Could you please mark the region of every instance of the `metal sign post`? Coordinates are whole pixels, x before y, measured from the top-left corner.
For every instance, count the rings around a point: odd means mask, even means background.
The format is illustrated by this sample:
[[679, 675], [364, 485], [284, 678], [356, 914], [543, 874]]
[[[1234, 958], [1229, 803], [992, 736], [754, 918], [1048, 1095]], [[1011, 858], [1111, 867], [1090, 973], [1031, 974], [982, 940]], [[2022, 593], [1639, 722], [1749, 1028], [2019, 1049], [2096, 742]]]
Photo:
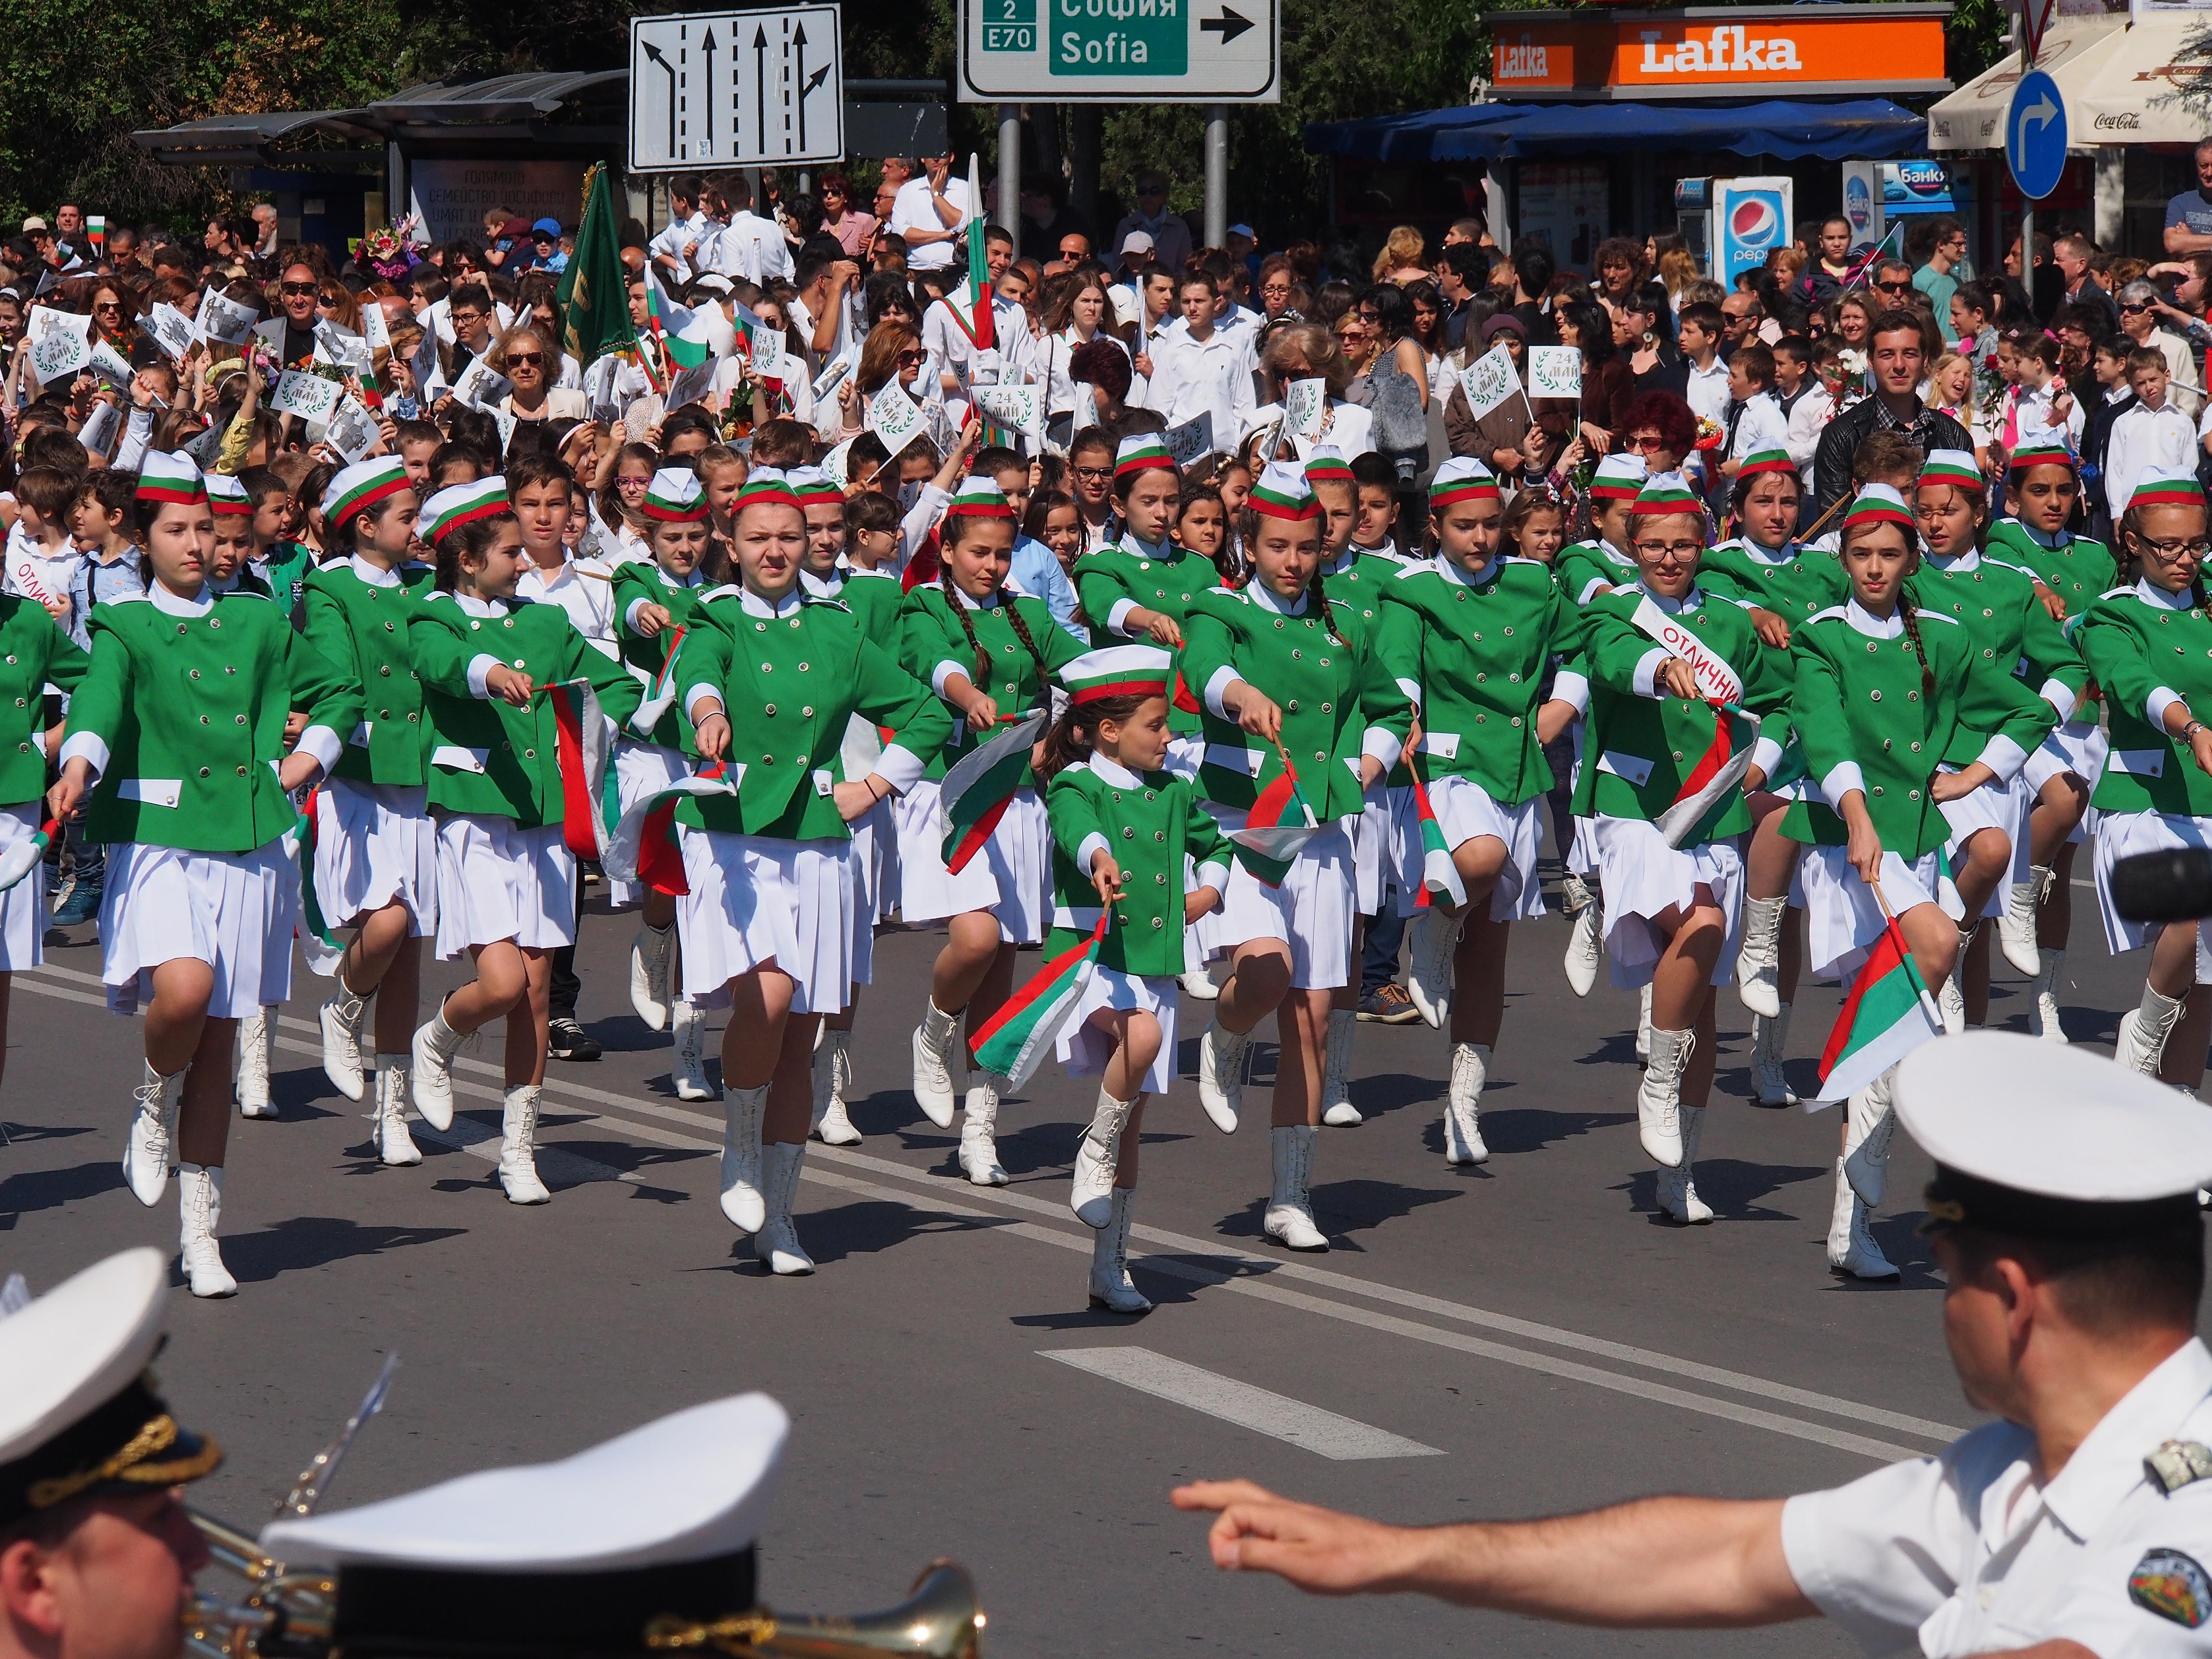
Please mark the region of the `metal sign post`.
[[830, 163], [843, 157], [841, 8], [829, 3], [758, 10], [636, 16], [631, 25], [629, 167], [632, 172]]

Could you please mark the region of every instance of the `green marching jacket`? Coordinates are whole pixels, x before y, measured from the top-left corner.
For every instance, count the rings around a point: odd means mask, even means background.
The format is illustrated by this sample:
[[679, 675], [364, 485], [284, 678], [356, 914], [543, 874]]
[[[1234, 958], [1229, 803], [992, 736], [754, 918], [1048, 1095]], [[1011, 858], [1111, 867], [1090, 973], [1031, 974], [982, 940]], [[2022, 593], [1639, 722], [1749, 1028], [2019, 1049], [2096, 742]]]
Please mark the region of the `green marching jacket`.
[[[1054, 912], [1043, 953], [1048, 961], [1091, 933], [1102, 909], [1089, 866], [1097, 846], [1103, 844], [1121, 869], [1124, 896], [1100, 947], [1099, 964], [1133, 975], [1172, 977], [1182, 972], [1185, 893], [1207, 887], [1225, 892], [1231, 854], [1230, 845], [1188, 782], [1167, 773], [1133, 774], [1104, 757], [1094, 757], [1063, 769], [1051, 779], [1045, 799], [1054, 842]], [[1186, 890], [1184, 855], [1196, 862], [1197, 874]]]
[[427, 779], [431, 734], [423, 715], [422, 690], [411, 649], [411, 620], [432, 587], [434, 572], [427, 566], [402, 567], [388, 585], [369, 580], [348, 557], [313, 569], [305, 577], [304, 636], [321, 654], [353, 676], [362, 690], [363, 719], [349, 733], [335, 775], [362, 782], [399, 787], [420, 787]]
[[[993, 605], [968, 605], [964, 615], [976, 634], [972, 647], [942, 584], [921, 585], [906, 596], [899, 620], [898, 653], [902, 666], [939, 696], [951, 674], [961, 674], [996, 702], [1001, 719], [1027, 714], [1046, 704], [1059, 672], [1086, 649], [1053, 622], [1047, 606], [1036, 599], [1011, 595]], [[980, 739], [971, 733], [964, 715], [955, 712], [951, 737], [930, 757], [926, 775], [935, 780], [975, 747]], [[1009, 607], [1017, 612], [1043, 661], [1044, 674], [1007, 617]], [[979, 677], [977, 647], [990, 663], [990, 674]], [[1025, 766], [1020, 786], [1034, 786], [1034, 774]]]
[[46, 754], [43, 741], [43, 688], [50, 684], [66, 694], [75, 691], [90, 666], [90, 656], [58, 628], [41, 604], [23, 595], [0, 595], [0, 805], [17, 805], [40, 799], [46, 786]]
[[2199, 719], [2212, 708], [2212, 619], [2185, 593], [2170, 596], [2146, 583], [2108, 592], [2089, 606], [2076, 635], [2090, 672], [2104, 692], [2111, 742], [2110, 754], [2092, 800], [2100, 811], [2130, 813], [2148, 811], [2178, 816], [2212, 817], [2212, 779], [2199, 769], [2190, 745], [2170, 735], [2150, 711], [2178, 698]]

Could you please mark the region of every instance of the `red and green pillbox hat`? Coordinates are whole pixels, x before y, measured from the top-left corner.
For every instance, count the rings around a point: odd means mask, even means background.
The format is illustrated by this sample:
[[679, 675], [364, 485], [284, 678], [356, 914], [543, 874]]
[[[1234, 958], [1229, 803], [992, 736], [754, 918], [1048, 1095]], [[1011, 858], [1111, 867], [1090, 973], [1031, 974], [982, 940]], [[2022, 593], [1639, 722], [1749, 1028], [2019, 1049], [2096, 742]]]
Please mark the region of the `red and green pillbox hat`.
[[803, 507], [823, 505], [842, 508], [845, 498], [842, 491], [820, 468], [812, 466], [789, 470], [786, 476], [787, 482], [798, 497]]
[[1065, 665], [1059, 676], [1076, 707], [1111, 697], [1167, 696], [1173, 672], [1173, 659], [1170, 653], [1151, 645], [1126, 645], [1091, 651]]
[[1013, 508], [992, 477], [981, 475], [972, 475], [964, 479], [952, 495], [945, 516], [1013, 519]]
[[710, 516], [702, 483], [696, 473], [687, 468], [663, 468], [657, 471], [649, 483], [641, 510], [646, 518], [658, 523], [678, 523], [702, 521]]
[[2079, 463], [2059, 429], [2047, 428], [2033, 434], [2022, 434], [2019, 447], [2014, 450], [2008, 464], [2008, 473], [2019, 473], [2037, 466], [2058, 466], [2078, 474]]
[[411, 487], [404, 465], [396, 456], [362, 460], [340, 469], [325, 489], [321, 505], [327, 527], [339, 530], [354, 515]]
[[425, 543], [434, 547], [463, 525], [512, 513], [504, 476], [495, 475], [472, 483], [452, 486], [433, 494], [424, 504], [419, 533]]
[[1704, 519], [1705, 510], [1703, 503], [1680, 474], [1664, 473], [1650, 476], [1637, 494], [1630, 512], [1639, 518], [1691, 514]]
[[134, 495], [136, 501], [190, 505], [208, 500], [203, 474], [195, 459], [183, 452], [149, 453], [143, 460]]
[[2151, 506], [2177, 506], [2204, 507], [2207, 500], [2204, 489], [2191, 469], [2179, 466], [2148, 465], [2143, 468], [2127, 501], [2127, 511]]
[[1439, 466], [1430, 485], [1429, 498], [1432, 513], [1449, 506], [1465, 501], [1503, 499], [1495, 476], [1481, 463], [1474, 459], [1455, 457]]
[[1898, 525], [1910, 534], [1917, 532], [1916, 520], [1899, 493], [1892, 486], [1877, 483], [1864, 483], [1847, 510], [1843, 527], [1846, 532], [1856, 526], [1885, 523]]
[[799, 497], [787, 474], [776, 469], [757, 468], [751, 471], [732, 506], [732, 518], [754, 505], [786, 506], [802, 511]]
[[1124, 437], [1119, 446], [1114, 471], [1116, 479], [1146, 469], [1159, 469], [1174, 472], [1178, 471], [1159, 434], [1139, 433]]
[[1756, 450], [1747, 455], [1738, 468], [1738, 479], [1765, 473], [1786, 474], [1793, 478], [1799, 477], [1798, 468], [1785, 450], [1776, 448]]
[[1301, 465], [1277, 461], [1268, 463], [1247, 497], [1245, 505], [1258, 514], [1295, 521], [1310, 520], [1321, 517], [1321, 509]]
[[240, 481], [232, 475], [217, 472], [204, 475], [203, 482], [211, 508], [217, 515], [251, 515], [254, 510], [251, 495]]
[[1971, 451], [1939, 448], [1929, 451], [1917, 480], [1917, 488], [1945, 483], [1959, 489], [1981, 492], [1986, 489], [1985, 481]]
[[1334, 445], [1316, 446], [1307, 458], [1304, 467], [1305, 476], [1310, 485], [1328, 483], [1354, 485], [1355, 480], [1349, 462]]
[[1601, 500], [1635, 500], [1647, 478], [1648, 465], [1640, 454], [1615, 453], [1601, 458], [1595, 469], [1588, 492], [1592, 498]]

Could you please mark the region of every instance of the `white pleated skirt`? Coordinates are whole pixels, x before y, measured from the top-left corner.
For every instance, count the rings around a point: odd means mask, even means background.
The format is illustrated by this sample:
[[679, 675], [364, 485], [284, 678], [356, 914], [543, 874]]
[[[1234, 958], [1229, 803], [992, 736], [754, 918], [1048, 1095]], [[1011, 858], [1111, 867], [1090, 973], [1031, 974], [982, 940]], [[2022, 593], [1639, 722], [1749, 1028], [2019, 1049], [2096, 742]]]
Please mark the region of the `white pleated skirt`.
[[458, 959], [472, 948], [508, 940], [525, 949], [551, 951], [574, 943], [578, 866], [557, 823], [524, 830], [505, 817], [451, 814], [437, 820], [437, 955], [440, 961]]
[[[2031, 807], [2037, 793], [2051, 778], [2069, 772], [2084, 781], [2094, 793], [2109, 755], [2109, 738], [2094, 718], [2095, 705], [2092, 703], [2089, 720], [2071, 720], [2053, 731], [2027, 757], [2020, 775], [2025, 782]], [[2068, 837], [2070, 844], [2081, 844], [2089, 835], [2096, 813], [2087, 812]], [[2024, 845], [2027, 833], [2024, 819], [2019, 836]]]
[[1355, 866], [1356, 900], [1358, 914], [1367, 917], [1378, 914], [1400, 860], [1391, 796], [1403, 792], [1410, 801], [1411, 789], [1395, 793], [1379, 782], [1364, 793], [1360, 814], [1351, 822]]
[[[613, 748], [612, 766], [618, 812], [625, 812], [652, 794], [669, 787], [690, 775], [692, 769], [686, 757], [678, 750], [625, 738], [618, 740]], [[610, 874], [605, 877], [611, 908], [619, 908], [642, 902], [647, 890], [642, 883], [620, 880]], [[672, 827], [678, 842], [691, 830], [680, 824]]]
[[[1348, 818], [1328, 823], [1305, 844], [1279, 888], [1267, 886], [1235, 860], [1221, 907], [1200, 920], [1200, 938], [1206, 957], [1228, 954], [1254, 939], [1284, 939], [1290, 949], [1294, 988], [1334, 989], [1347, 984], [1357, 893], [1352, 842]], [[1242, 828], [1249, 814], [1243, 809], [1208, 805], [1226, 831]]]
[[1710, 981], [1716, 986], [1730, 984], [1741, 932], [1745, 867], [1734, 840], [1715, 841], [1685, 848], [1672, 848], [1656, 825], [1647, 821], [1601, 816], [1590, 821], [1598, 858], [1611, 982], [1620, 988], [1638, 988], [1650, 983], [1668, 941], [1652, 919], [1672, 908], [1686, 911], [1704, 887], [1726, 918], [1727, 936]]
[[876, 926], [896, 903], [896, 830], [892, 797], [885, 797], [849, 824], [852, 838], [848, 857], [854, 891], [851, 975], [854, 985], [871, 983], [872, 976], [872, 945]]
[[[1501, 840], [1506, 849], [1506, 860], [1490, 898], [1489, 917], [1493, 922], [1534, 920], [1545, 915], [1539, 874], [1543, 801], [1540, 795], [1510, 809], [1499, 805], [1479, 784], [1462, 776], [1441, 776], [1428, 784], [1428, 795], [1447, 847], [1454, 850], [1469, 840], [1486, 836]], [[1407, 788], [1403, 810], [1395, 819], [1398, 906], [1402, 915], [1413, 916], [1422, 885], [1425, 854], [1417, 810]], [[1578, 844], [1588, 820], [1577, 819]]]
[[896, 806], [901, 915], [908, 924], [925, 924], [972, 911], [988, 910], [997, 916], [1004, 941], [1024, 945], [1041, 943], [1051, 908], [1051, 836], [1043, 803], [1033, 787], [1018, 789], [981, 851], [957, 874], [947, 870], [942, 854], [943, 829], [939, 817], [940, 783], [926, 780], [914, 785]]
[[[1860, 877], [1842, 846], [1807, 846], [1799, 864], [1798, 878], [1808, 920], [1807, 960], [1815, 979], [1844, 978], [1855, 972], [1885, 929], [1884, 915], [1874, 892]], [[1899, 917], [1916, 905], [1935, 902], [1956, 922], [1963, 915], [1954, 888], [1941, 878], [1938, 855], [1933, 851], [1909, 863], [1893, 852], [1884, 852], [1881, 887], [1892, 911]]]
[[[2006, 837], [2013, 851], [2005, 872], [1982, 911], [1983, 920], [2005, 915], [2014, 881], [2026, 879], [2024, 838], [2017, 834], [2022, 818], [2021, 787], [2017, 777], [2010, 784], [1988, 780], [1963, 797], [1939, 805], [1949, 831], [1947, 845], [1955, 869], [1964, 860], [1966, 843], [1975, 833], [1991, 829]], [[1939, 773], [1954, 774], [1960, 769], [1946, 764], [1939, 767]]]
[[286, 836], [243, 854], [209, 854], [138, 843], [111, 845], [100, 919], [104, 981], [112, 1011], [131, 1015], [153, 994], [152, 971], [166, 962], [190, 957], [210, 964], [215, 980], [207, 1014], [213, 1018], [238, 1018], [288, 1000], [290, 992], [293, 937], [300, 912], [298, 866], [293, 842]]
[[1102, 1076], [1115, 1049], [1111, 1031], [1088, 1024], [1091, 1015], [1103, 1010], [1145, 1011], [1152, 1014], [1161, 1028], [1161, 1046], [1140, 1085], [1147, 1094], [1163, 1097], [1172, 1085], [1177, 1048], [1177, 986], [1171, 977], [1136, 975], [1102, 966], [1095, 969], [1081, 998], [1055, 1041], [1056, 1054], [1071, 1077]]
[[351, 925], [362, 917], [397, 902], [405, 904], [410, 916], [409, 937], [423, 937], [435, 933], [438, 912], [436, 825], [428, 812], [426, 787], [379, 785], [336, 776], [318, 788], [313, 875], [324, 920], [332, 928]]
[[[2212, 848], [2212, 818], [2144, 812], [2101, 814], [2094, 850], [2094, 873], [2100, 913], [2109, 951], [2116, 955], [2140, 949], [2151, 943], [2166, 924], [2132, 921], [2120, 915], [2113, 905], [2111, 889], [2112, 872], [2118, 860], [2136, 854], [2182, 848]], [[2198, 985], [2212, 983], [2212, 919], [2199, 922], [2195, 980]]]
[[834, 1015], [847, 1006], [853, 981], [852, 950], [859, 908], [848, 841], [798, 841], [696, 830], [686, 836], [682, 848], [690, 891], [677, 901], [684, 995], [695, 1005], [708, 1009], [730, 1006], [729, 981], [771, 964], [793, 981], [793, 1012]]
[[[47, 924], [47, 877], [43, 858], [15, 885], [0, 893], [0, 973], [34, 969], [43, 964], [43, 935]], [[33, 838], [45, 817], [43, 801], [34, 801], [0, 808], [0, 853]]]

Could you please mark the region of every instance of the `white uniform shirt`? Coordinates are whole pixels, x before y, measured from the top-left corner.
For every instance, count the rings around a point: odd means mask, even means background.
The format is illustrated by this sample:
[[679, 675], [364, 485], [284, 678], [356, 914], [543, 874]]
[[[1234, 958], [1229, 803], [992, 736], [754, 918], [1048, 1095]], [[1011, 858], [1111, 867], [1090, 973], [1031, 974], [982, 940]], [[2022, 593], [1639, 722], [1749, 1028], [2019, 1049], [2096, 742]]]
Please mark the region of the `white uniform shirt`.
[[1898, 1463], [1840, 1488], [1791, 1498], [1783, 1511], [1783, 1544], [1791, 1574], [1808, 1597], [1875, 1654], [1917, 1648], [1930, 1659], [1954, 1659], [2070, 1638], [2106, 1659], [2207, 1654], [2212, 1637], [2212, 1480], [2197, 1480], [2166, 1493], [2148, 1475], [2144, 1460], [2170, 1439], [2212, 1443], [2212, 1354], [2194, 1338], [2140, 1382], [2091, 1431], [2056, 1479], [2039, 1489], [2033, 1475], [2033, 1437], [2021, 1426], [1998, 1422], [1966, 1435], [1938, 1456]]
[[647, 252], [650, 256], [665, 255], [673, 261], [676, 268], [673, 281], [686, 281], [695, 273], [684, 251], [694, 240], [703, 243], [714, 224], [703, 210], [695, 210], [687, 218], [672, 222], [661, 232], [649, 240]]
[[1772, 392], [1762, 391], [1746, 401], [1739, 416], [1729, 459], [1739, 462], [1761, 450], [1787, 450], [1789, 446], [1788, 422]]
[[611, 563], [601, 558], [571, 559], [562, 563], [549, 576], [533, 562], [526, 565], [517, 581], [516, 599], [554, 604], [564, 611], [579, 631], [602, 655], [619, 659], [619, 647], [615, 630]]
[[2116, 521], [2123, 513], [2145, 468], [2152, 465], [2192, 468], [2197, 457], [2196, 435], [2190, 418], [2170, 402], [2154, 410], [2140, 404], [2122, 412], [2111, 424], [2104, 465], [2104, 479], [2110, 512]]
[[1225, 446], [1236, 441], [1231, 434], [1242, 434], [1255, 408], [1253, 346], [1249, 330], [1234, 336], [1217, 330], [1202, 343], [1184, 331], [1179, 338], [1156, 337], [1151, 353], [1155, 372], [1146, 391], [1146, 406], [1159, 413], [1170, 428], [1196, 418], [1201, 411], [1211, 410], [1216, 442]]
[[[950, 299], [932, 302], [922, 319], [922, 343], [928, 358], [925, 371], [928, 386], [944, 398], [964, 394], [970, 386], [977, 349], [963, 323], [973, 319], [956, 315]], [[998, 385], [1024, 384], [1036, 344], [1025, 307], [993, 295], [994, 342], [1000, 358]], [[957, 384], [953, 390], [944, 389], [942, 375], [950, 373]]]
[[1723, 423], [1729, 398], [1728, 367], [1717, 356], [1708, 368], [1700, 371], [1694, 363], [1686, 364], [1687, 376], [1686, 398], [1695, 416]]
[[[945, 225], [936, 210], [926, 173], [911, 178], [899, 186], [895, 200], [889, 229], [902, 237], [915, 228], [930, 232], [959, 232], [973, 215], [965, 180], [956, 177], [948, 177], [943, 193], [959, 215], [954, 225]], [[949, 240], [925, 244], [909, 244], [908, 263], [912, 270], [936, 270], [952, 264], [956, 252], [963, 251], [957, 234]]]

